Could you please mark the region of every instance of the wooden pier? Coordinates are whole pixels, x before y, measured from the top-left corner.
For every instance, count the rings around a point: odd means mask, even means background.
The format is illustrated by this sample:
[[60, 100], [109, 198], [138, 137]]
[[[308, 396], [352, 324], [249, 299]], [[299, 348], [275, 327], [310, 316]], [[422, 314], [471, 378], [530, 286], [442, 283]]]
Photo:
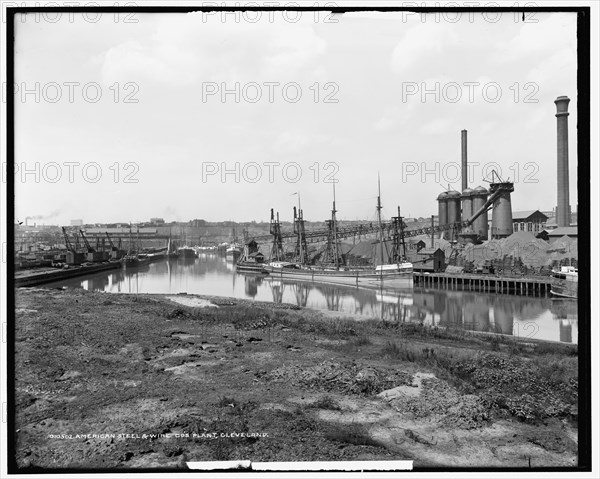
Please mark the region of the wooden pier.
[[498, 294], [510, 294], [524, 296], [529, 296], [542, 297], [549, 296], [553, 279], [549, 277], [526, 277], [522, 278], [516, 277], [478, 274], [458, 274], [436, 273], [428, 273], [414, 272], [414, 286], [429, 287], [452, 290], [482, 292], [486, 292]]

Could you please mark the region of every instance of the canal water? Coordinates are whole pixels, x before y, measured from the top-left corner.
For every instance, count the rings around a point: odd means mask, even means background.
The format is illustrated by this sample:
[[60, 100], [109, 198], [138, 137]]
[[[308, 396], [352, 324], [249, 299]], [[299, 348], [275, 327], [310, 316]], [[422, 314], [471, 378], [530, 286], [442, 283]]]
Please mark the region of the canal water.
[[387, 321], [410, 322], [459, 328], [471, 331], [492, 332], [519, 337], [577, 344], [578, 331], [577, 302], [569, 300], [434, 289], [416, 287], [406, 291], [380, 290], [282, 280], [263, 275], [236, 273], [233, 263], [217, 255], [202, 255], [198, 258], [187, 260], [166, 260], [138, 267], [106, 271], [92, 275], [48, 284], [48, 287], [78, 287], [93, 291], [101, 291], [113, 293], [196, 294], [233, 297], [280, 303], [289, 303], [304, 307], [354, 314], [358, 319], [377, 318]]

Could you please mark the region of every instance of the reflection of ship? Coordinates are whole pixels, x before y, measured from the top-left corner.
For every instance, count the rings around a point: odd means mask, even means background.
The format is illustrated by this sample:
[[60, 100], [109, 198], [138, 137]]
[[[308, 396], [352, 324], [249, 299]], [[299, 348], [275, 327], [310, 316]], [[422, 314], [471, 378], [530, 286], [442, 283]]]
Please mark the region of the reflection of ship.
[[245, 295], [254, 298], [258, 293], [258, 288], [262, 283], [263, 277], [260, 275], [251, 274], [249, 275], [244, 275], [245, 289]]
[[560, 297], [576, 299], [578, 298], [578, 270], [572, 266], [562, 266], [560, 270], [553, 271], [553, 275], [556, 279], [556, 282], [551, 285], [551, 294]]
[[[327, 222], [330, 232], [326, 251], [323, 255], [325, 259], [323, 266], [315, 266], [306, 264], [300, 259], [299, 263], [284, 261], [274, 261], [265, 266], [265, 270], [272, 276], [294, 280], [357, 286], [365, 287], [410, 288], [413, 284], [413, 264], [406, 261], [404, 255], [400, 254], [400, 242], [403, 247], [403, 225], [401, 216], [393, 218], [394, 224], [394, 248], [392, 254], [385, 254], [390, 263], [386, 264], [384, 256], [385, 241], [381, 219], [381, 200], [379, 194], [377, 202], [377, 215], [379, 226], [379, 242], [380, 262], [374, 267], [344, 267], [338, 239], [335, 200], [335, 189], [332, 213], [332, 219]], [[297, 230], [299, 236], [297, 249], [302, 253], [302, 246], [306, 239], [302, 238], [303, 230], [302, 210], [300, 210]], [[299, 254], [301, 259], [306, 255]], [[274, 221], [272, 212], [271, 222]]]

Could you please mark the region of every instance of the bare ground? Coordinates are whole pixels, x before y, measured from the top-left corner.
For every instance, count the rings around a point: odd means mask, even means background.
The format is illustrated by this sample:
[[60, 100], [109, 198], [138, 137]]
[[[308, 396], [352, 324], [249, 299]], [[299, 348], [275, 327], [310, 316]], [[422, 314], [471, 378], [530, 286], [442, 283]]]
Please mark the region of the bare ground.
[[19, 468], [163, 468], [184, 469], [186, 461], [250, 460], [255, 461], [332, 461], [413, 460], [416, 466], [514, 467], [571, 466], [577, 465], [577, 347], [536, 343], [514, 343], [502, 338], [476, 338], [457, 332], [425, 329], [420, 326], [333, 318], [291, 306], [255, 303], [236, 299], [107, 294], [75, 290], [25, 288], [17, 290], [15, 339], [16, 461]]

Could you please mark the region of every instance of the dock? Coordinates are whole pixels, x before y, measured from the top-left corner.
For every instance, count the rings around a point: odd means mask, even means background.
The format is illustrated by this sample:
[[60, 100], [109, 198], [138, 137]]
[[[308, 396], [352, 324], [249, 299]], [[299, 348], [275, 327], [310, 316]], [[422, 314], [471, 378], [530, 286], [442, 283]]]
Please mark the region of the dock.
[[552, 284], [552, 278], [548, 277], [520, 277], [473, 274], [424, 273], [419, 272], [414, 272], [414, 286], [429, 287], [442, 289], [493, 293], [498, 294], [506, 294], [541, 297], [549, 296]]
[[18, 271], [15, 275], [15, 287], [28, 287], [35, 286], [56, 281], [60, 281], [74, 277], [95, 273], [103, 271], [121, 268], [122, 266], [119, 261], [113, 261], [83, 266], [73, 266], [65, 269], [47, 268], [31, 270]]

